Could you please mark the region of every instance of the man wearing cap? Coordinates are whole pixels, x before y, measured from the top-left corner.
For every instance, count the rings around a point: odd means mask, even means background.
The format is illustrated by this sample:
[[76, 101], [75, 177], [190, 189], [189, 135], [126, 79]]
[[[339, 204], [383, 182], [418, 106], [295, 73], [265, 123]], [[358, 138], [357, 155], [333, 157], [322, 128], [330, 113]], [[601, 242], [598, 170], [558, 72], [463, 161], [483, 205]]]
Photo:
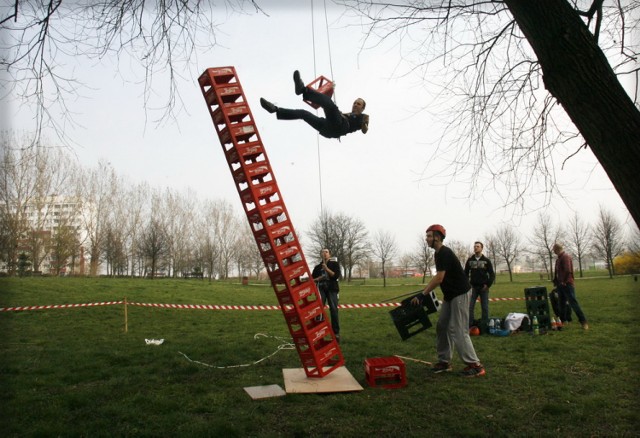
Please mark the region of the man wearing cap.
[[[461, 373], [466, 377], [477, 377], [484, 376], [486, 372], [477, 355], [468, 332], [469, 314], [469, 306], [471, 294], [471, 287], [460, 262], [454, 252], [442, 243], [446, 235], [446, 230], [442, 225], [434, 224], [426, 229], [426, 240], [429, 247], [435, 250], [434, 256], [436, 269], [436, 273], [423, 291], [423, 295], [428, 296], [439, 285], [443, 294], [443, 299], [436, 327], [436, 347], [439, 362], [431, 369], [435, 373], [449, 372], [453, 370], [451, 363], [454, 348], [466, 366]], [[420, 299], [414, 297], [413, 305], [420, 304]]]

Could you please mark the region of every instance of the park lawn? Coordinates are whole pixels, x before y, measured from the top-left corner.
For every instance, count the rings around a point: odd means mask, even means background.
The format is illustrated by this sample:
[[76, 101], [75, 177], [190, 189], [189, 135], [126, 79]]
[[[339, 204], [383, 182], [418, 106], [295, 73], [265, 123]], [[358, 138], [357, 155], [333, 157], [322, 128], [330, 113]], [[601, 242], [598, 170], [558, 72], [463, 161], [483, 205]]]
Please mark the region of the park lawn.
[[[281, 312], [272, 310], [201, 310], [128, 306], [125, 332], [125, 304], [84, 307], [0, 312], [1, 429], [5, 437], [42, 436], [330, 436], [637, 436], [640, 424], [637, 413], [639, 354], [637, 324], [640, 284], [631, 277], [591, 277], [577, 280], [577, 295], [592, 328], [585, 332], [575, 323], [561, 332], [536, 337], [525, 333], [504, 337], [483, 336], [471, 338], [488, 372], [484, 378], [466, 379], [455, 373], [431, 375], [424, 364], [406, 360], [408, 386], [400, 389], [370, 388], [365, 380], [363, 360], [396, 354], [429, 362], [435, 360], [435, 331], [430, 329], [402, 342], [388, 314], [390, 308], [341, 309], [342, 347], [347, 369], [365, 389], [357, 392], [320, 395], [298, 394], [252, 401], [244, 387], [277, 384], [284, 388], [282, 369], [301, 367], [296, 351], [286, 348], [290, 339]], [[126, 300], [130, 303], [276, 305], [271, 285], [252, 281], [248, 287], [232, 281], [112, 279], [104, 278], [0, 278], [0, 307], [98, 303]], [[389, 279], [385, 289], [377, 279], [342, 284], [341, 303], [376, 303], [420, 288], [418, 279]], [[504, 317], [508, 312], [525, 312], [524, 288], [549, 283], [531, 275], [516, 276], [513, 281], [501, 274], [491, 296], [508, 300], [492, 302], [490, 315]], [[147, 345], [144, 339], [165, 339], [161, 346]], [[459, 371], [463, 366], [455, 356], [454, 367]]]

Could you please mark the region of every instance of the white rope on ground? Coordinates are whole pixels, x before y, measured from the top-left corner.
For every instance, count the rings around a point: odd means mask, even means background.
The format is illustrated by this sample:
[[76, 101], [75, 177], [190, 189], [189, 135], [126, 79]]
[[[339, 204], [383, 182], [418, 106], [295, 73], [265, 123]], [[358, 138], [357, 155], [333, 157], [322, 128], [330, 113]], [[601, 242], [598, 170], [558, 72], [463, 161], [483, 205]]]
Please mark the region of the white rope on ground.
[[260, 359], [250, 363], [240, 364], [236, 365], [222, 366], [218, 366], [209, 364], [189, 358], [187, 355], [180, 351], [177, 352], [185, 357], [188, 361], [197, 364], [211, 368], [219, 369], [236, 368], [252, 366], [257, 364], [273, 356], [282, 350], [288, 350], [295, 349], [295, 344], [291, 340], [287, 340], [281, 337], [268, 335], [261, 333], [256, 333], [254, 336], [254, 340], [260, 337], [271, 338], [278, 340], [280, 343], [274, 352]]

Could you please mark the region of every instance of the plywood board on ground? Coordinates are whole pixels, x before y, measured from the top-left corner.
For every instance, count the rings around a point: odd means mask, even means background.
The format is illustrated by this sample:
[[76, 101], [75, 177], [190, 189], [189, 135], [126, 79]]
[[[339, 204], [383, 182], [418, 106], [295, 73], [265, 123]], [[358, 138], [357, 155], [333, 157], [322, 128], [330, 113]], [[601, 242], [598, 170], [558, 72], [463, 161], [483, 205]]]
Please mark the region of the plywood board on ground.
[[279, 385], [275, 384], [273, 385], [246, 387], [244, 389], [254, 400], [259, 399], [283, 396], [287, 394]]
[[340, 367], [335, 370], [326, 376], [321, 378], [308, 378], [303, 368], [291, 369], [283, 369], [283, 373], [285, 384], [285, 389], [287, 393], [328, 393], [343, 392], [360, 391], [364, 389], [345, 367]]

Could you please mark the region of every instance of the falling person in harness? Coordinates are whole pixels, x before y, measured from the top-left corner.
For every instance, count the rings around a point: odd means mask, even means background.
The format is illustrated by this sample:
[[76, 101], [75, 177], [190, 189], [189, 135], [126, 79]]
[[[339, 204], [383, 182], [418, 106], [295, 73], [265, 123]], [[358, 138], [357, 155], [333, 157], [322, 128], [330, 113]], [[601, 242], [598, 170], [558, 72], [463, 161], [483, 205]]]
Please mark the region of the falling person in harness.
[[361, 130], [365, 135], [368, 131], [369, 115], [363, 113], [367, 103], [362, 98], [358, 98], [353, 102], [351, 113], [342, 113], [330, 97], [304, 85], [299, 73], [296, 69], [293, 76], [296, 95], [301, 95], [304, 100], [315, 104], [323, 108], [326, 117], [319, 117], [306, 110], [281, 108], [263, 98], [260, 99], [261, 106], [269, 113], [275, 113], [279, 120], [303, 120], [326, 138], [337, 138]]

